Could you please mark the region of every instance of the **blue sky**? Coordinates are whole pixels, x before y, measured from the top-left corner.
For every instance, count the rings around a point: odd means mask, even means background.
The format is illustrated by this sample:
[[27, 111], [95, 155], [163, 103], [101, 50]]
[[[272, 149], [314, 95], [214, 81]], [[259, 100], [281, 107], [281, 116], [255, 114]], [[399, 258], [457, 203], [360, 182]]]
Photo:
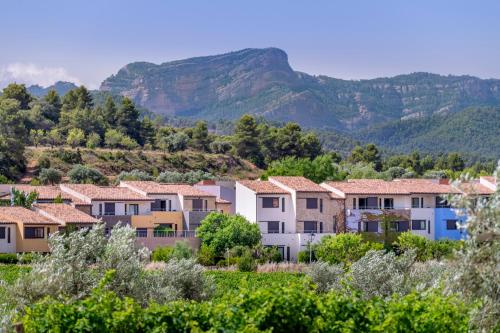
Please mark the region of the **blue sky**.
[[17, 0], [2, 2], [0, 25], [2, 45], [0, 52], [0, 85], [12, 80], [47, 85], [58, 79], [68, 79], [97, 89], [101, 81], [129, 62], [136, 61], [148, 61], [158, 63], [195, 56], [217, 54], [249, 47], [280, 47], [288, 53], [290, 63], [294, 69], [312, 74], [323, 74], [338, 78], [353, 79], [371, 78], [420, 71], [427, 71], [442, 74], [469, 74], [485, 78], [500, 78], [500, 1], [421, 0], [417, 1], [376, 0], [370, 1], [274, 1], [270, 0], [234, 1], [219, 0], [203, 1], [60, 1], [56, 0], [38, 1]]

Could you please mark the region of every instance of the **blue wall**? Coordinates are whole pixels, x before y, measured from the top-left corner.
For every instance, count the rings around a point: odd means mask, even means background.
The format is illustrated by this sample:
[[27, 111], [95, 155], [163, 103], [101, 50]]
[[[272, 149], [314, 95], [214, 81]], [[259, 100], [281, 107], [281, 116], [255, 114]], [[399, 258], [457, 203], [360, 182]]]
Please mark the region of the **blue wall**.
[[435, 225], [434, 223], [435, 230], [435, 240], [446, 238], [450, 239], [455, 240], [465, 239], [466, 235], [466, 231], [462, 229], [452, 230], [447, 230], [447, 220], [455, 220], [463, 221], [467, 218], [464, 216], [457, 216], [452, 208], [435, 208]]

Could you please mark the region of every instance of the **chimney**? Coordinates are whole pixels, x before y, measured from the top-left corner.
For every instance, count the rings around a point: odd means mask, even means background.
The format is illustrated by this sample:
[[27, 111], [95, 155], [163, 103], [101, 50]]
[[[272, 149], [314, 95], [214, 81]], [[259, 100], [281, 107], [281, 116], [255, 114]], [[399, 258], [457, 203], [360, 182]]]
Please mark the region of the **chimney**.
[[439, 184], [442, 185], [449, 185], [449, 179], [443, 178], [445, 179], [439, 179]]

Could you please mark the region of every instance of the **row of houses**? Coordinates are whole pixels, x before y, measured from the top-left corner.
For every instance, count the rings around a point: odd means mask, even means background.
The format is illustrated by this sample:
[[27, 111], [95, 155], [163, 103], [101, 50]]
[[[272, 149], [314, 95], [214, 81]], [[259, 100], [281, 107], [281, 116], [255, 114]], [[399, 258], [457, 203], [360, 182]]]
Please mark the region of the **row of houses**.
[[[396, 232], [410, 231], [430, 239], [460, 239], [464, 237], [463, 229], [457, 228], [458, 223], [465, 218], [452, 209], [444, 198], [448, 194], [466, 194], [486, 198], [496, 191], [497, 183], [493, 177], [482, 177], [457, 189], [445, 181], [417, 179], [394, 180], [390, 181], [365, 179], [317, 184], [303, 177], [275, 176], [266, 181], [254, 180], [226, 181], [204, 181], [194, 185], [180, 184], [166, 184], [149, 181], [123, 181], [117, 186], [106, 187], [87, 184], [63, 184], [55, 186], [0, 185], [0, 199], [8, 204], [0, 208], [0, 252], [48, 252], [48, 236], [56, 231], [86, 227], [100, 221], [104, 221], [107, 234], [118, 223], [129, 225], [136, 229], [138, 243], [151, 249], [158, 246], [171, 245], [182, 239], [197, 247], [200, 241], [196, 236], [196, 229], [209, 213], [215, 211], [231, 214], [240, 214], [260, 227], [263, 245], [278, 247], [284, 259], [292, 261], [297, 259], [298, 252], [325, 236], [343, 232], [382, 233], [383, 216], [391, 215], [390, 229]], [[26, 193], [35, 191], [39, 194], [36, 202], [31, 209], [9, 206], [13, 196], [13, 188]]]

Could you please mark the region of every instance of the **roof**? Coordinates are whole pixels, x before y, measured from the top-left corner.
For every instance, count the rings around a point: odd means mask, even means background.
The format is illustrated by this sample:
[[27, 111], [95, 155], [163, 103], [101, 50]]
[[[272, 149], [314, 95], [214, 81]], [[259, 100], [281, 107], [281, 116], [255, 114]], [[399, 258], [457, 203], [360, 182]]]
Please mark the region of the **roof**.
[[38, 193], [37, 200], [55, 200], [59, 195], [64, 200], [73, 202], [78, 205], [88, 205], [84, 201], [70, 194], [65, 192], [58, 186], [34, 186], [30, 185], [16, 184], [11, 187], [15, 188], [20, 191], [27, 193], [34, 191]]
[[98, 186], [90, 184], [64, 184], [64, 187], [74, 191], [87, 197], [91, 200], [110, 201], [151, 201], [153, 200], [132, 190], [128, 188], [124, 187], [114, 187]]
[[493, 189], [489, 188], [486, 186], [477, 182], [474, 182], [470, 183], [463, 183], [459, 185], [459, 189], [468, 194], [487, 195], [493, 194], [495, 192]]
[[26, 224], [54, 224], [58, 225], [58, 223], [47, 218], [29, 209], [23, 207], [17, 206], [9, 206], [5, 207], [0, 207], [0, 221], [5, 222], [16, 223], [18, 222]]
[[252, 180], [240, 180], [236, 182], [248, 188], [257, 194], [290, 194], [289, 192], [278, 186], [268, 181]]
[[335, 189], [345, 194], [350, 195], [362, 194], [363, 195], [400, 195], [423, 194], [438, 194], [461, 193], [448, 184], [440, 184], [428, 179], [400, 179], [391, 181], [387, 181], [379, 179], [354, 179], [352, 180], [336, 182], [325, 182], [326, 185]]
[[272, 181], [277, 182], [297, 192], [314, 192], [325, 193], [330, 192], [319, 185], [308, 179], [304, 177], [298, 176], [274, 176], [268, 178]]
[[122, 184], [135, 188], [140, 191], [145, 193], [148, 195], [175, 195], [179, 194], [185, 196], [208, 197], [215, 197], [215, 195], [196, 188], [188, 184], [181, 184], [159, 183], [152, 181], [122, 181]]
[[496, 184], [497, 182], [497, 181], [496, 177], [492, 176], [482, 176], [479, 178], [483, 179], [492, 184]]
[[65, 204], [36, 204], [32, 206], [36, 210], [43, 211], [39, 213], [54, 221], [59, 222], [64, 224], [68, 223], [72, 224], [83, 223], [87, 224], [92, 223], [97, 223], [101, 221], [75, 208]]
[[231, 202], [218, 197], [217, 197], [215, 202], [217, 203], [215, 204], [231, 204]]

